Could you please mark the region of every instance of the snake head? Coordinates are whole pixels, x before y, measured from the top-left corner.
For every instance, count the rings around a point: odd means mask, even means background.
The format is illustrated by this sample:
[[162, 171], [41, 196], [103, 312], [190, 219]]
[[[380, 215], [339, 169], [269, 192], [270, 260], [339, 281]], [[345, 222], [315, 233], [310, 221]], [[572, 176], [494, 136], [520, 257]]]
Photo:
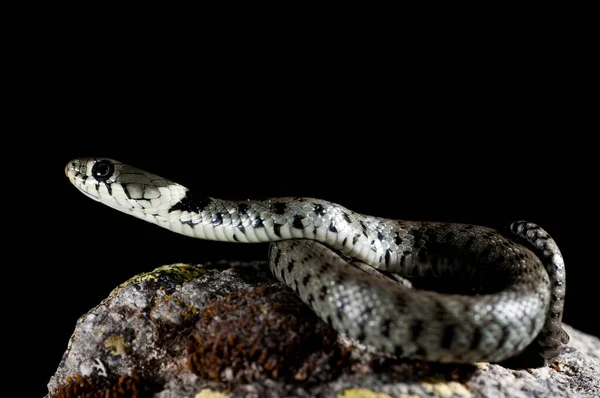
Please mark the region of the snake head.
[[84, 157], [71, 160], [65, 167], [65, 172], [71, 183], [80, 191], [87, 196], [117, 210], [154, 222], [159, 222], [149, 218], [159, 214], [166, 214], [171, 207], [185, 196], [186, 188], [167, 179], [109, 158]]
[[104, 158], [78, 158], [70, 161], [65, 168], [65, 172], [72, 184], [88, 197], [98, 201], [102, 201], [103, 196], [111, 196], [112, 192], [113, 184], [117, 182], [121, 174], [123, 164], [112, 159]]

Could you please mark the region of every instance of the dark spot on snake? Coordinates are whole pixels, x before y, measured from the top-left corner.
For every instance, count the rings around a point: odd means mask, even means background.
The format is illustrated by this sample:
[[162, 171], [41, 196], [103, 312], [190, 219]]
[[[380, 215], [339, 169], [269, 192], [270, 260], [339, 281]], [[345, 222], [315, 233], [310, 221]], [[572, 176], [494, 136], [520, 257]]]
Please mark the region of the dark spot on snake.
[[[169, 209], [169, 213], [179, 210], [183, 212], [184, 211], [200, 213], [213, 201], [211, 199], [205, 196], [196, 197], [192, 192], [188, 190], [183, 198]], [[123, 188], [128, 198], [131, 198], [125, 184]]]
[[425, 243], [425, 238], [424, 231], [417, 229], [416, 229], [412, 231], [412, 235], [406, 237], [410, 239], [412, 238], [412, 243], [415, 248], [420, 248], [424, 247]]
[[486, 247], [482, 250], [478, 256], [481, 259], [485, 259], [491, 254], [492, 250], [493, 247], [490, 245], [486, 245]]
[[420, 335], [423, 327], [423, 323], [422, 321], [418, 319], [414, 319], [411, 324], [410, 328], [411, 332], [411, 338], [412, 340], [416, 340]]
[[318, 267], [318, 268], [316, 272], [316, 276], [318, 277], [322, 277], [326, 271], [325, 267], [322, 266]]
[[355, 235], [353, 238], [353, 245], [356, 244], [360, 236], [361, 235]]
[[81, 178], [81, 179], [82, 184], [86, 184], [85, 183], [88, 178], [88, 176], [87, 175], [83, 175]]
[[505, 344], [510, 334], [510, 331], [511, 327], [509, 326], [504, 326], [502, 329], [502, 333], [500, 338], [498, 341], [496, 348], [502, 348]]
[[315, 235], [316, 237], [317, 233], [317, 227], [314, 227], [313, 230], [313, 235]]
[[239, 203], [238, 206], [238, 215], [242, 215], [246, 214], [249, 207], [250, 206], [246, 203]]
[[286, 209], [286, 205], [285, 203], [277, 202], [272, 205], [274, 215], [275, 214], [282, 215], [284, 214]]
[[308, 262], [309, 258], [308, 256], [304, 256], [302, 261], [306, 262], [304, 263]]
[[245, 234], [245, 228], [241, 222], [238, 226], [237, 226], [240, 231]]
[[404, 356], [404, 352], [401, 346], [395, 346], [394, 349], [394, 355], [396, 355], [398, 357], [402, 357]]
[[403, 239], [397, 235], [394, 237], [394, 241], [398, 246], [402, 244]]
[[215, 218], [212, 223], [213, 223], [213, 226], [217, 226], [222, 224], [223, 220], [222, 215], [221, 213], [216, 213]]
[[364, 222], [364, 221], [360, 220], [362, 221], [359, 222], [363, 233], [366, 238], [367, 236], [367, 228]]
[[325, 298], [328, 292], [328, 290], [326, 286], [322, 286], [319, 291], [319, 298], [321, 301], [325, 300]]
[[313, 211], [314, 211], [314, 213], [320, 216], [323, 216], [326, 212], [324, 208], [321, 204], [316, 204]]
[[287, 267], [288, 273], [291, 273], [294, 267], [295, 260], [291, 259]]
[[107, 189], [109, 195], [112, 195], [112, 184], [107, 182], [104, 183]]
[[352, 222], [349, 216], [346, 212], [342, 212], [343, 217], [348, 224], [352, 224], [350, 223]]
[[377, 238], [377, 239], [381, 241], [385, 238], [384, 237], [381, 233], [382, 232], [378, 231]]
[[311, 275], [306, 275], [302, 280], [302, 282], [303, 286], [307, 286], [307, 285], [309, 282], [311, 278]]
[[239, 242], [239, 241], [235, 234], [233, 234], [233, 237], [232, 235], [234, 241]]
[[536, 324], [535, 319], [532, 318], [531, 320], [529, 333], [531, 334], [529, 335], [533, 335], [535, 330]]
[[391, 254], [389, 249], [387, 249], [385, 255], [385, 264], [388, 265], [390, 264]]
[[297, 215], [294, 215], [292, 227], [299, 229], [303, 229], [304, 227], [304, 226], [301, 221], [301, 220], [305, 218], [301, 215], [295, 214]]
[[259, 217], [255, 219], [252, 224], [254, 228], [257, 228], [264, 227], [262, 218]]
[[277, 250], [277, 252], [274, 259], [273, 263], [276, 265], [278, 265], [280, 258], [281, 254], [281, 250]]
[[339, 321], [342, 322], [343, 320], [344, 311], [343, 310], [345, 306], [345, 304], [344, 303], [340, 303], [336, 309], [336, 314]]
[[281, 226], [280, 224], [274, 223], [273, 227], [274, 233], [276, 236], [281, 237], [281, 231], [280, 233]]
[[441, 347], [445, 349], [449, 349], [452, 343], [455, 331], [455, 326], [453, 325], [446, 325], [444, 329], [443, 336], [441, 344]]
[[471, 249], [471, 247], [475, 241], [475, 237], [471, 235], [468, 239], [467, 241], [462, 248], [462, 250], [466, 252], [467, 251]]
[[334, 233], [337, 233], [338, 231], [336, 227], [333, 222], [334, 221], [332, 221], [329, 226], [328, 230]]
[[297, 280], [294, 280], [295, 285], [294, 289], [295, 293], [299, 295], [299, 291], [298, 282]]
[[361, 331], [358, 335], [357, 338], [359, 341], [363, 341], [366, 337], [365, 333], [363, 332], [365, 331]]
[[332, 327], [332, 320], [331, 316], [328, 315], [325, 320], [326, 320], [327, 324], [331, 327]]
[[343, 239], [342, 246], [346, 246], [347, 240], [347, 236]]
[[377, 251], [377, 249], [375, 245], [375, 240], [372, 240], [370, 245], [370, 249], [373, 251]]
[[285, 281], [284, 270], [283, 266], [281, 269], [280, 267], [280, 280]]
[[555, 293], [551, 295], [552, 299], [555, 301], [557, 301], [561, 299], [561, 297]]
[[381, 335], [385, 337], [389, 337], [390, 335], [390, 331], [391, 319], [385, 319], [381, 325], [380, 330]]
[[402, 254], [401, 260], [400, 263], [402, 267], [407, 267], [408, 265], [408, 260], [410, 252], [404, 251]]
[[[128, 199], [131, 199], [131, 197], [126, 184], [124, 184], [123, 183], [122, 188], [125, 194]], [[177, 203], [169, 209], [169, 213], [176, 210], [182, 210], [176, 207], [179, 205], [184, 199], [185, 201], [185, 196], [181, 201]]]
[[478, 347], [482, 337], [480, 328], [476, 327], [474, 330], [473, 336], [471, 341], [470, 348], [472, 350], [476, 350]]
[[313, 304], [315, 300], [313, 294], [311, 293], [309, 293], [307, 300], [307, 304], [311, 307], [313, 307]]

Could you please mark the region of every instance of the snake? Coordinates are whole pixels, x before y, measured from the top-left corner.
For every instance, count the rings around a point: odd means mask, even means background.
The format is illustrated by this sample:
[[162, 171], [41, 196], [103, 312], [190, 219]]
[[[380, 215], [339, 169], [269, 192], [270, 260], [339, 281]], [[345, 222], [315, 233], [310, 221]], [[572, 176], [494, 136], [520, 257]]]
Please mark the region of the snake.
[[556, 243], [545, 230], [531, 222], [517, 221], [502, 229], [459, 223], [397, 220], [360, 214], [335, 203], [316, 198], [288, 197], [259, 200], [227, 200], [214, 198], [162, 177], [109, 158], [84, 157], [74, 159], [66, 165], [65, 172], [71, 183], [86, 196], [107, 206], [180, 234], [200, 239], [244, 243], [270, 242], [268, 260], [270, 270], [275, 277], [294, 291], [315, 314], [334, 329], [361, 344], [372, 347], [382, 353], [410, 359], [451, 363], [498, 362], [523, 357], [546, 363], [559, 355], [570, 336], [561, 328], [566, 284], [564, 259]]

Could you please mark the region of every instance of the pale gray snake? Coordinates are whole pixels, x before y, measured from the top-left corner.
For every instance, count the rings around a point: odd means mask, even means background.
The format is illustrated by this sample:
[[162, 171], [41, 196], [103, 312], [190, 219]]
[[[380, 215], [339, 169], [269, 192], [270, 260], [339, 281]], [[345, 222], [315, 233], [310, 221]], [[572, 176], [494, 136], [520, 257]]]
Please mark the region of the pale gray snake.
[[[313, 198], [281, 198], [265, 200], [230, 201], [212, 198], [191, 191], [181, 185], [114, 160], [102, 158], [79, 158], [68, 163], [66, 173], [72, 183], [87, 196], [111, 207], [179, 233], [198, 238], [232, 242], [272, 242], [269, 256], [271, 270], [276, 277], [292, 289], [318, 316], [340, 332], [387, 353], [418, 359], [447, 362], [501, 361], [520, 354], [548, 360], [556, 356], [569, 337], [561, 328], [565, 288], [565, 272], [562, 256], [554, 240], [539, 226], [526, 222], [514, 222], [504, 233], [485, 227], [462, 224], [404, 221], [367, 216], [353, 212], [335, 203]], [[434, 285], [446, 292], [412, 288], [406, 278], [413, 282]]]

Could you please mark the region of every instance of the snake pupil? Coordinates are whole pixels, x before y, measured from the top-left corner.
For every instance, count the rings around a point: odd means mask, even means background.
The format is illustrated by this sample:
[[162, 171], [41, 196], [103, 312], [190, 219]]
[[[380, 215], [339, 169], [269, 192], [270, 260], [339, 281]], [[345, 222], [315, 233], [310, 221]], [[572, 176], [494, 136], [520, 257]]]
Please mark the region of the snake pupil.
[[112, 163], [105, 161], [100, 161], [95, 163], [92, 169], [92, 174], [97, 181], [104, 181], [108, 179], [112, 174], [114, 167]]

